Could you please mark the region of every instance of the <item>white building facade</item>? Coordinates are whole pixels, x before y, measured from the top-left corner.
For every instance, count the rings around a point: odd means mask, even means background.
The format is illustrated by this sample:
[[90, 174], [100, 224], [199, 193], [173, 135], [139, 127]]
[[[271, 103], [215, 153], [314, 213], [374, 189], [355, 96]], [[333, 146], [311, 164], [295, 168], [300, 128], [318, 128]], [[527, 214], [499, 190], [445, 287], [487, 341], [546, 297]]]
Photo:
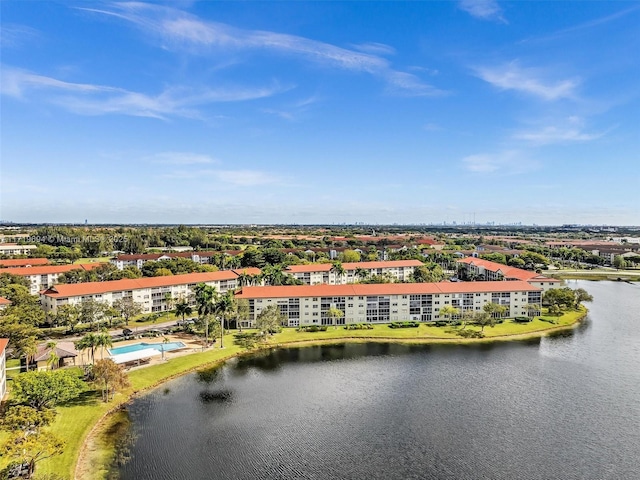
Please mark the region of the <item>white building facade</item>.
[[292, 265], [286, 268], [284, 272], [303, 282], [306, 285], [313, 285], [324, 284], [333, 285], [350, 284], [355, 283], [365, 278], [358, 275], [361, 273], [366, 276], [383, 275], [387, 275], [395, 281], [406, 281], [410, 280], [415, 268], [424, 264], [417, 260], [400, 260], [398, 261], [382, 261], [347, 263], [341, 263], [345, 274], [339, 275], [335, 270], [332, 264], [324, 264]]
[[[509, 307], [505, 317], [524, 317], [533, 315], [527, 308], [527, 304], [541, 305], [542, 290], [523, 281], [495, 282], [448, 282], [434, 283], [333, 285], [265, 287], [244, 287], [235, 297], [248, 300], [250, 313], [249, 320], [244, 323], [243, 327], [251, 327], [260, 313], [269, 305], [277, 305], [286, 319], [287, 325], [292, 327], [314, 325], [341, 325], [353, 323], [385, 323], [410, 320], [423, 322], [445, 320], [439, 313], [441, 308], [447, 305], [457, 308], [461, 313], [465, 311], [481, 311], [486, 303], [495, 303]], [[337, 319], [330, 317], [329, 312], [333, 307], [341, 310], [345, 316]]]

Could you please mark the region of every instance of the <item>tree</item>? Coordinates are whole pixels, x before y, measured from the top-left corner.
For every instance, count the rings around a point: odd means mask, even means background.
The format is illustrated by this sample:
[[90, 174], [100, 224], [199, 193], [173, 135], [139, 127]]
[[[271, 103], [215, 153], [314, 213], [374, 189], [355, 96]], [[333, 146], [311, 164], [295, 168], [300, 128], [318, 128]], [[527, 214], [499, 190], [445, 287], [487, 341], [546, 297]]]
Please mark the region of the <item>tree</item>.
[[129, 321], [131, 318], [141, 314], [142, 312], [142, 305], [134, 301], [132, 297], [124, 297], [113, 302], [113, 306], [125, 320], [125, 324], [129, 326]]
[[37, 409], [50, 408], [59, 403], [63, 403], [77, 397], [84, 391], [84, 384], [78, 377], [74, 371], [61, 369], [62, 370], [44, 371], [34, 371], [25, 373], [14, 377], [12, 394], [18, 402], [25, 403]]
[[181, 317], [183, 322], [185, 321], [185, 317], [192, 314], [192, 308], [189, 304], [187, 300], [182, 298], [177, 301], [175, 308], [175, 314], [174, 312], [175, 317]]
[[233, 293], [234, 292], [228, 291], [223, 295], [218, 297], [215, 307], [215, 312], [220, 318], [221, 327], [220, 338], [220, 348], [223, 348], [223, 337], [225, 328], [228, 328], [228, 320], [234, 316], [237, 307]]
[[505, 305], [501, 305], [496, 303], [488, 302], [483, 307], [483, 311], [493, 318], [502, 318], [506, 313], [509, 308]]
[[80, 311], [78, 307], [72, 304], [65, 304], [57, 307], [55, 314], [56, 318], [56, 322], [62, 325], [69, 327], [72, 333], [79, 322], [80, 318]]
[[269, 335], [273, 333], [277, 333], [279, 331], [285, 317], [281, 313], [278, 305], [269, 305], [268, 307], [264, 308], [256, 318], [255, 327], [263, 333], [263, 335]]
[[123, 388], [130, 386], [128, 378], [123, 368], [110, 359], [101, 359], [96, 362], [92, 369], [93, 382], [101, 388], [103, 401], [108, 403], [110, 394], [112, 399], [117, 391]]
[[556, 307], [561, 310], [564, 308], [574, 307], [575, 303], [575, 294], [573, 290], [567, 287], [560, 288], [553, 288], [544, 293], [543, 298], [544, 303], [552, 307]]
[[481, 332], [483, 332], [485, 326], [491, 326], [491, 327], [495, 326], [496, 318], [490, 313], [486, 311], [482, 311], [480, 312], [476, 312], [474, 316], [474, 324], [481, 326]]
[[47, 360], [47, 365], [51, 367], [52, 371], [57, 366], [59, 361], [60, 360], [58, 356], [56, 351], [57, 347], [57, 343], [54, 341], [50, 341], [46, 343], [46, 348], [50, 350], [49, 354], [49, 358]]
[[439, 316], [445, 316], [450, 323], [452, 321], [452, 317], [459, 314], [460, 313], [459, 309], [450, 305], [446, 305], [441, 308], [440, 307]]
[[525, 305], [525, 309], [528, 313], [529, 314], [533, 313], [533, 317], [535, 318], [535, 317], [539, 316], [541, 309], [540, 305], [536, 303], [528, 303]]
[[619, 270], [627, 267], [627, 263], [625, 259], [625, 258], [620, 255], [616, 255], [614, 256], [613, 265], [614, 267]]
[[5, 430], [18, 434], [24, 437], [38, 432], [40, 428], [49, 425], [55, 417], [56, 413], [54, 409], [47, 409], [39, 410], [30, 406], [16, 405], [7, 409], [2, 418], [0, 423]]
[[237, 307], [236, 308], [236, 326], [241, 333], [242, 330], [242, 322], [249, 320], [250, 314], [250, 305], [248, 299], [237, 299], [236, 302]]
[[83, 322], [93, 324], [94, 322], [98, 322], [103, 319], [106, 310], [109, 306], [104, 302], [100, 302], [91, 298], [83, 301], [80, 305], [80, 317]]
[[341, 284], [342, 282], [341, 280], [343, 276], [344, 276], [346, 272], [341, 262], [337, 261], [336, 262], [335, 261], [330, 269], [330, 272], [334, 273], [336, 280], [336, 284]]
[[22, 463], [28, 463], [28, 468], [27, 478], [32, 478], [37, 462], [57, 455], [61, 455], [64, 451], [64, 442], [51, 432], [45, 431], [40, 431], [36, 433], [25, 437], [15, 432], [7, 441], [4, 449], [7, 455], [16, 459]]
[[341, 256], [341, 260], [344, 262], [349, 263], [356, 263], [360, 262], [361, 258], [361, 254], [355, 250], [347, 249], [342, 252]]
[[109, 334], [105, 328], [101, 332], [95, 335], [95, 343], [96, 347], [100, 347], [101, 351], [101, 359], [103, 359], [104, 349], [112, 346], [112, 340]]
[[574, 305], [576, 309], [578, 309], [581, 303], [584, 302], [589, 302], [593, 301], [593, 296], [591, 295], [585, 290], [581, 288], [577, 288], [579, 289], [574, 290], [575, 303]]
[[95, 358], [95, 349], [99, 346], [98, 343], [99, 341], [95, 333], [87, 333], [80, 339], [74, 343], [75, 349], [81, 352], [85, 350], [89, 349], [91, 354], [91, 362], [93, 365]]
[[369, 271], [365, 269], [360, 267], [356, 267], [355, 273], [355, 277], [361, 282], [365, 280], [366, 280], [369, 275]]
[[214, 286], [209, 285], [202, 283], [195, 286], [195, 297], [199, 318], [204, 320], [205, 334], [205, 339], [207, 346], [209, 341], [209, 320], [211, 315], [215, 314], [217, 308], [216, 304], [218, 300], [218, 294]]
[[169, 317], [169, 311], [173, 308], [175, 301], [171, 292], [166, 292], [164, 296], [164, 300], [166, 305], [167, 313], [167, 321]]
[[39, 333], [38, 329], [29, 324], [23, 324], [18, 317], [11, 315], [0, 317], [0, 338], [9, 338], [9, 344], [17, 355], [19, 357], [26, 357], [27, 371], [28, 369], [30, 356], [34, 355], [37, 350], [37, 337]]
[[335, 307], [331, 307], [327, 312], [327, 316], [332, 319], [332, 324], [337, 325], [338, 323], [338, 319], [343, 318], [345, 314], [342, 310]]
[[412, 276], [412, 280], [417, 283], [440, 282], [444, 277], [444, 273], [439, 265], [432, 262], [427, 263], [427, 264], [415, 267]]

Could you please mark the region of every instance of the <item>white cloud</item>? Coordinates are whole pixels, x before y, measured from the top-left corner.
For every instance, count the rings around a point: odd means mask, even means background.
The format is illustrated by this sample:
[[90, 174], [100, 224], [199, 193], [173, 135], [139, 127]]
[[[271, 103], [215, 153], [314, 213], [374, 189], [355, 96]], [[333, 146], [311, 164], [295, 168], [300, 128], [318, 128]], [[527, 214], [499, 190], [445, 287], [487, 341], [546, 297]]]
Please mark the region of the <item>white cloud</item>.
[[257, 99], [271, 96], [289, 89], [275, 84], [268, 87], [254, 87], [206, 88], [172, 87], [166, 88], [158, 95], [150, 95], [117, 87], [89, 84], [67, 82], [9, 67], [3, 66], [1, 70], [1, 94], [17, 98], [33, 100], [36, 95], [41, 94], [37, 99], [54, 104], [78, 114], [89, 115], [120, 114], [164, 119], [170, 116], [179, 116], [196, 118], [200, 116], [196, 107], [212, 103], [242, 101]]
[[369, 43], [356, 44], [352, 45], [353, 48], [359, 51], [375, 55], [393, 55], [397, 52], [393, 47], [385, 44], [374, 42], [367, 42]]
[[538, 130], [518, 132], [514, 134], [513, 138], [526, 141], [536, 145], [544, 145], [560, 143], [585, 142], [600, 138], [605, 134], [604, 132], [596, 133], [588, 133], [583, 131], [577, 127], [564, 127], [548, 126]]
[[482, 154], [476, 154], [468, 156], [462, 159], [463, 166], [467, 170], [474, 173], [485, 174], [512, 175], [525, 173], [539, 168], [539, 163], [531, 159], [521, 152], [516, 150], [509, 150], [498, 153]]
[[[267, 31], [242, 29], [218, 22], [204, 21], [191, 14], [172, 8], [135, 2], [112, 4], [111, 10], [91, 9], [85, 8], [81, 10], [109, 15], [129, 21], [144, 31], [160, 38], [163, 47], [184, 50], [205, 55], [216, 49], [225, 51], [258, 50], [294, 56], [308, 62], [350, 71], [366, 73], [390, 82], [393, 91], [408, 95], [424, 96], [441, 94], [440, 90], [423, 82], [416, 76], [392, 69], [387, 59], [378, 55], [392, 53], [392, 48], [383, 44], [369, 43], [358, 46], [365, 52], [348, 49], [299, 36]], [[398, 79], [408, 76], [404, 81]]]
[[4, 48], [14, 48], [19, 47], [32, 40], [41, 38], [41, 33], [35, 29], [24, 25], [12, 24], [2, 24], [2, 28], [0, 30], [0, 45]]
[[493, 20], [507, 23], [502, 14], [502, 10], [496, 0], [461, 0], [458, 7], [473, 16], [485, 20]]
[[243, 187], [278, 183], [280, 179], [270, 174], [265, 172], [253, 170], [221, 170], [217, 171], [213, 171], [212, 174], [221, 181], [236, 186], [245, 186]]
[[183, 152], [163, 152], [151, 156], [145, 157], [145, 160], [154, 163], [174, 165], [210, 164], [219, 163], [217, 160], [208, 155]]
[[493, 67], [481, 67], [476, 69], [476, 75], [483, 80], [503, 90], [514, 90], [538, 97], [548, 101], [556, 100], [564, 98], [575, 98], [576, 90], [579, 83], [578, 79], [567, 79], [556, 81], [552, 81], [541, 78], [544, 74], [538, 69], [520, 67], [517, 62], [512, 62], [505, 65]]

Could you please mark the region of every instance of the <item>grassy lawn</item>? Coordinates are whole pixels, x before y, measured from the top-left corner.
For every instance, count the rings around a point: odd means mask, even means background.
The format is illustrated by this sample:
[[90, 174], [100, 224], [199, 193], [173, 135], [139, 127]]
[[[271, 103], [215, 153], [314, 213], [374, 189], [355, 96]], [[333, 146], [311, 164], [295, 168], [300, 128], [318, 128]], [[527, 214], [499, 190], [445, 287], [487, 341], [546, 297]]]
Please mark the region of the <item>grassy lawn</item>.
[[[76, 462], [84, 441], [97, 423], [108, 413], [127, 401], [134, 393], [156, 386], [166, 380], [209, 364], [213, 364], [243, 353], [244, 349], [234, 344], [233, 334], [227, 334], [224, 339], [225, 349], [213, 347], [206, 351], [172, 358], [167, 362], [129, 372], [131, 387], [118, 395], [109, 403], [103, 403], [96, 392], [89, 391], [78, 401], [58, 408], [58, 414], [52, 427], [53, 432], [66, 440], [65, 454], [40, 462], [37, 473], [56, 473], [67, 478], [75, 478]], [[270, 338], [269, 345], [281, 345], [300, 342], [328, 342], [352, 339], [356, 341], [360, 339], [432, 342], [458, 342], [462, 343], [479, 341], [475, 339], [463, 339], [448, 327], [436, 327], [421, 325], [417, 328], [404, 328], [392, 329], [385, 325], [376, 325], [371, 330], [348, 330], [332, 327], [324, 332], [298, 332], [293, 328], [287, 328]], [[122, 414], [109, 415], [99, 426], [95, 434], [90, 436], [79, 467], [78, 478], [101, 479], [106, 477], [106, 466], [110, 463], [113, 453], [113, 440], [118, 434], [118, 429], [124, 420]], [[545, 316], [523, 324], [507, 321], [502, 324], [484, 328], [485, 337], [491, 339], [512, 335], [524, 335], [574, 324], [587, 311], [583, 308], [579, 311], [571, 311], [558, 318]], [[468, 329], [480, 329], [468, 325]]]
[[109, 262], [111, 257], [88, 257], [86, 258], [81, 258], [75, 261], [74, 264], [79, 264], [98, 263], [107, 263]]

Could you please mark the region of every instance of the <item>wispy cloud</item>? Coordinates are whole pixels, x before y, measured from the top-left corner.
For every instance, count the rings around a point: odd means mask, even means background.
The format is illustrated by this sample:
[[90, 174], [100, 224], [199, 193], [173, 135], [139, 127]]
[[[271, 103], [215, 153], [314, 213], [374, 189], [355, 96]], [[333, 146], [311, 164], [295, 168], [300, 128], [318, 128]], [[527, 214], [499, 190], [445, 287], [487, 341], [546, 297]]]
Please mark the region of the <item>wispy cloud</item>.
[[156, 95], [151, 95], [110, 86], [68, 82], [2, 65], [1, 74], [1, 94], [16, 98], [32, 100], [39, 94], [38, 99], [61, 107], [78, 114], [89, 115], [119, 114], [164, 119], [173, 116], [178, 116], [196, 118], [200, 117], [197, 107], [214, 103], [252, 100], [271, 96], [289, 89], [276, 84], [266, 87], [245, 87], [235, 86], [227, 88], [222, 87], [216, 88], [168, 87]]
[[278, 184], [282, 182], [281, 178], [270, 173], [258, 170], [246, 169], [197, 169], [195, 170], [181, 170], [171, 172], [161, 175], [162, 178], [176, 180], [214, 179], [216, 181], [229, 186], [240, 187], [247, 187]]
[[187, 51], [204, 55], [216, 50], [235, 51], [245, 50], [278, 53], [296, 57], [304, 61], [344, 70], [369, 74], [388, 82], [393, 93], [421, 96], [442, 94], [441, 90], [427, 84], [415, 75], [395, 70], [381, 54], [387, 55], [393, 52], [392, 48], [382, 44], [370, 43], [357, 46], [360, 50], [343, 48], [335, 45], [299, 36], [268, 31], [242, 29], [219, 22], [205, 21], [191, 14], [172, 8], [135, 2], [116, 3], [105, 9], [82, 8], [82, 10], [108, 15], [129, 21], [145, 32], [160, 38], [163, 47]]
[[30, 41], [41, 37], [41, 33], [36, 29], [24, 25], [14, 24], [7, 24], [3, 23], [0, 32], [0, 45], [4, 48], [13, 48], [22, 46]]
[[459, 8], [477, 18], [485, 20], [497, 21], [507, 23], [503, 16], [502, 10], [497, 1], [493, 0], [461, 0], [459, 3]]
[[534, 145], [544, 145], [564, 143], [586, 142], [598, 139], [604, 136], [607, 132], [590, 133], [585, 131], [582, 119], [575, 117], [570, 117], [564, 125], [549, 125], [533, 130], [527, 130], [516, 132], [512, 137], [517, 140], [522, 140]]
[[523, 40], [523, 43], [534, 42], [542, 42], [559, 38], [569, 34], [577, 33], [594, 28], [595, 27], [606, 24], [624, 17], [628, 15], [640, 11], [640, 5], [636, 5], [629, 8], [624, 9], [609, 15], [591, 20], [586, 22], [562, 29], [550, 34], [539, 37], [530, 38]]
[[374, 42], [368, 42], [370, 43], [355, 44], [351, 46], [355, 49], [362, 52], [374, 55], [394, 55], [397, 51], [392, 47], [385, 44]]
[[504, 65], [491, 67], [480, 67], [475, 69], [475, 72], [478, 77], [498, 88], [505, 90], [512, 90], [532, 95], [550, 101], [566, 98], [570, 99], [576, 97], [576, 90], [579, 84], [579, 79], [548, 80], [544, 78], [544, 73], [541, 69], [519, 67], [521, 66], [515, 61]]
[[507, 150], [496, 153], [490, 153], [476, 154], [465, 157], [462, 160], [463, 167], [470, 172], [480, 174], [514, 175], [526, 173], [539, 168], [539, 162], [530, 158], [522, 152], [517, 150]]
[[163, 152], [151, 156], [145, 157], [146, 161], [153, 163], [171, 165], [183, 165], [206, 164], [212, 164], [219, 163], [219, 161], [208, 155], [184, 152]]

